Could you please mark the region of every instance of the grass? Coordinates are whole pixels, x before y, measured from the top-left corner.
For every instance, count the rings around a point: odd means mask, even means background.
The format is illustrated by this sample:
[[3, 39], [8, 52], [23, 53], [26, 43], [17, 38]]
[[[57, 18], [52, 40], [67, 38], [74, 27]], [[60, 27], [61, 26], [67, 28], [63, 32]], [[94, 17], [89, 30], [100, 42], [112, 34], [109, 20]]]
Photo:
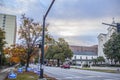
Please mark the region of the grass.
[[39, 76], [37, 74], [30, 72], [24, 72], [22, 73], [17, 73], [17, 78], [15, 79], [10, 79], [6, 78], [5, 80], [37, 80]]
[[107, 70], [95, 69], [85, 68], [81, 68], [81, 70], [85, 70], [96, 71], [102, 72], [113, 73], [120, 73], [120, 70], [119, 72], [115, 70]]
[[[5, 80], [38, 80], [39, 76], [36, 74], [32, 72], [25, 72], [21, 73], [17, 73], [17, 78], [15, 79], [8, 79], [7, 76]], [[49, 77], [46, 75], [43, 76], [48, 80], [55, 80], [57, 79]]]
[[94, 71], [103, 72], [112, 73], [116, 73], [120, 74], [120, 71], [114, 70], [109, 70], [97, 69], [92, 69], [88, 67], [79, 68], [77, 67], [71, 67], [73, 68], [83, 70], [87, 70]]

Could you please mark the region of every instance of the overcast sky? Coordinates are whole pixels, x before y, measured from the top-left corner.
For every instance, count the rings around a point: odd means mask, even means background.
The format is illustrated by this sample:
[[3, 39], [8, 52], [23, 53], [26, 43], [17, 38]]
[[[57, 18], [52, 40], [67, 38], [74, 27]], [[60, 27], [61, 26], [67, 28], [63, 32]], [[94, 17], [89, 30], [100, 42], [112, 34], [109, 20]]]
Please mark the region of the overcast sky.
[[[100, 33], [107, 33], [107, 30], [108, 26], [100, 24], [103, 22], [110, 23], [112, 23], [112, 18], [114, 17], [116, 22], [120, 22], [120, 0], [56, 0], [52, 8], [47, 17], [47, 23], [49, 23], [50, 24], [49, 29], [50, 34], [55, 38], [63, 37], [71, 45], [76, 45], [83, 46], [90, 45], [94, 45], [98, 44], [97, 37]], [[19, 23], [20, 18], [21, 14], [25, 13], [28, 17], [30, 17], [39, 22], [42, 23], [42, 18], [47, 9], [50, 4], [52, 0], [0, 0], [0, 13], [3, 13], [15, 15], [17, 16], [17, 22]]]

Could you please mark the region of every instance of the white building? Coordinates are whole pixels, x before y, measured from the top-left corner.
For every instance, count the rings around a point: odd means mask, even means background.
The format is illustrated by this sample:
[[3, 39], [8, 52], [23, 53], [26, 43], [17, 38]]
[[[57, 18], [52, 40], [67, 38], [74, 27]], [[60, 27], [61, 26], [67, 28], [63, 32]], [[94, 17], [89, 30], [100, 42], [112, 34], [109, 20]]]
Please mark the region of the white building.
[[92, 60], [97, 58], [99, 56], [95, 53], [93, 52], [79, 52], [77, 53], [78, 52], [74, 53], [73, 57], [72, 58], [73, 62], [76, 64], [80, 65], [84, 64], [88, 64], [92, 63]]
[[97, 58], [98, 57], [97, 52], [98, 49], [96, 48], [99, 46], [96, 45], [94, 46], [70, 46], [70, 48], [73, 52], [73, 56], [72, 59], [73, 63], [77, 64], [78, 65], [88, 64], [92, 63], [92, 60]]
[[11, 45], [15, 43], [16, 39], [16, 16], [12, 15], [4, 14], [0, 14], [0, 28], [2, 28], [5, 32], [5, 39], [6, 37], [5, 41], [7, 42], [6, 47]]
[[[110, 38], [113, 33], [117, 31], [117, 28], [115, 27], [110, 26], [107, 30], [109, 31], [107, 32], [109, 33], [105, 34], [102, 33], [98, 35], [98, 56], [103, 56], [108, 64], [109, 61], [106, 59], [104, 52], [103, 51], [104, 45]], [[112, 24], [114, 24], [113, 22]]]

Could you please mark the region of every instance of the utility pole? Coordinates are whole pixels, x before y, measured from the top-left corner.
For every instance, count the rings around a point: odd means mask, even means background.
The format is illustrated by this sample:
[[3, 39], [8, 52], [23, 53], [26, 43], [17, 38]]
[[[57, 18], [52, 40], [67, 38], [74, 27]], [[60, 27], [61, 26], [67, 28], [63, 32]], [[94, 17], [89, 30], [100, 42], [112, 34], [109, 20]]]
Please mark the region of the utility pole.
[[120, 23], [109, 24], [107, 23], [102, 23], [102, 24], [110, 26], [115, 27], [117, 28], [117, 32], [120, 32]]
[[43, 22], [42, 35], [42, 39], [41, 52], [41, 59], [40, 63], [41, 61], [40, 68], [40, 79], [43, 79], [44, 69], [43, 70], [44, 58], [44, 42], [45, 38], [44, 40], [45, 36], [45, 24], [46, 18], [55, 0], [53, 0], [50, 5], [47, 11], [43, 17]]
[[2, 67], [2, 54], [0, 50], [0, 70]]

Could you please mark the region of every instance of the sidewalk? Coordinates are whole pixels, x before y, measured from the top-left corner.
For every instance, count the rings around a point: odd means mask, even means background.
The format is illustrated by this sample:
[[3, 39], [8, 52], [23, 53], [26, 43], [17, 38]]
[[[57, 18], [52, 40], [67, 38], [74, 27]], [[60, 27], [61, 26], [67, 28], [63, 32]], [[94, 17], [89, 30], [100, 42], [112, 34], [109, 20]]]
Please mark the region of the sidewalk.
[[6, 77], [8, 73], [6, 72], [0, 72], [0, 80], [4, 80]]
[[10, 70], [15, 68], [12, 67], [8, 67], [10, 68], [0, 69], [0, 80], [4, 80], [7, 76], [7, 75], [10, 71]]
[[0, 80], [4, 80], [6, 77], [8, 73], [8, 72], [5, 71], [5, 69], [0, 69]]

